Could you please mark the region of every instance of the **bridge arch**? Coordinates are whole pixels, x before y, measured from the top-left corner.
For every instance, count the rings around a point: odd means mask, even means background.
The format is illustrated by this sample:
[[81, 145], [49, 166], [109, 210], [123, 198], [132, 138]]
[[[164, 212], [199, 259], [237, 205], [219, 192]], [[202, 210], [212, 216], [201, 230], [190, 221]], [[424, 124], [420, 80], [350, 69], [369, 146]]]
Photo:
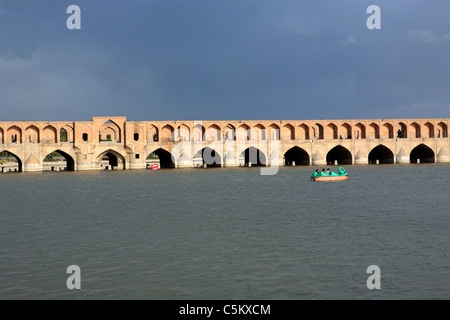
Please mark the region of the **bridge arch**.
[[236, 136], [237, 134], [237, 140], [239, 141], [243, 141], [250, 140], [250, 127], [246, 124], [242, 124], [238, 127], [237, 131]]
[[413, 163], [419, 163], [417, 162], [424, 163], [435, 163], [435, 154], [433, 150], [429, 147], [424, 144], [420, 144], [413, 149], [412, 150], [410, 154], [410, 162]]
[[206, 132], [206, 141], [220, 141], [221, 139], [221, 130], [219, 126], [215, 124], [211, 124], [208, 128]]
[[16, 143], [21, 144], [22, 142], [22, 129], [15, 125], [13, 125], [7, 129], [7, 136], [5, 140], [6, 143]]
[[416, 138], [421, 138], [421, 129], [420, 125], [416, 122], [411, 123], [410, 125], [412, 129], [413, 136]]
[[369, 164], [376, 164], [378, 159], [378, 164], [393, 164], [394, 162], [394, 155], [392, 151], [388, 148], [385, 146], [381, 144], [371, 150], [368, 157]]
[[380, 132], [379, 125], [375, 123], [370, 123], [368, 127], [367, 137], [370, 139], [379, 139], [380, 137]]
[[0, 128], [0, 144], [3, 144], [4, 142], [4, 132], [2, 128]]
[[40, 133], [39, 129], [35, 126], [33, 125], [29, 125], [25, 130], [25, 143], [40, 143]]
[[108, 120], [101, 126], [100, 131], [99, 141], [106, 141], [121, 142], [121, 129], [119, 125], [115, 122], [111, 120]]
[[352, 155], [350, 151], [346, 148], [340, 145], [338, 145], [330, 150], [327, 154], [326, 159], [326, 161], [328, 165], [332, 165], [336, 163], [336, 161], [338, 165], [351, 164], [352, 164]]
[[68, 125], [65, 125], [60, 129], [59, 134], [60, 142], [74, 142], [73, 129], [72, 127]]
[[194, 130], [193, 128], [194, 136], [194, 140], [197, 141], [204, 141], [206, 137], [205, 134], [206, 130], [205, 128], [202, 124], [198, 123], [194, 125]]
[[254, 140], [260, 141], [262, 140], [266, 140], [266, 131], [265, 127], [261, 124], [256, 124], [252, 129], [251, 135], [251, 139]]
[[272, 123], [268, 128], [268, 136], [270, 140], [280, 140], [280, 127], [274, 123]]
[[202, 166], [206, 165], [206, 167], [221, 167], [222, 165], [222, 158], [220, 154], [220, 153], [213, 149], [208, 147], [205, 147], [198, 152], [197, 155], [201, 155], [200, 156], [202, 160]]
[[366, 127], [362, 123], [358, 123], [354, 126], [358, 129], [355, 130], [355, 138], [358, 139], [366, 139]]
[[351, 139], [352, 137], [352, 130], [351, 125], [347, 123], [343, 123], [341, 126], [342, 136], [346, 139]]
[[437, 124], [438, 132], [438, 138], [448, 138], [448, 126], [444, 122], [440, 122]]
[[151, 153], [150, 151], [148, 157], [147, 155], [147, 160], [154, 159], [154, 160], [159, 159], [159, 164], [161, 168], [175, 168], [175, 164], [171, 153], [163, 148], [156, 148], [158, 149], [152, 151]]
[[225, 140], [235, 140], [236, 138], [236, 127], [231, 124], [229, 124], [224, 127], [224, 134]]
[[281, 129], [281, 140], [295, 140], [295, 131], [294, 127], [290, 124], [285, 124]]
[[408, 136], [408, 132], [406, 124], [402, 122], [399, 122], [399, 128], [397, 132], [397, 136], [400, 138], [407, 138]]
[[63, 151], [59, 149], [58, 149], [49, 153], [43, 158], [42, 162], [43, 164], [46, 162], [50, 162], [54, 160], [51, 155], [53, 155], [55, 152], [59, 154], [65, 159], [66, 163], [65, 171], [75, 171], [75, 162], [74, 157]]
[[190, 139], [190, 130], [188, 126], [184, 124], [182, 124], [178, 126], [176, 132], [177, 140], [180, 141], [189, 141]]
[[262, 151], [257, 148], [253, 147], [249, 147], [242, 152], [238, 158], [243, 159], [243, 165], [248, 166], [250, 162], [252, 166], [266, 166], [267, 164], [267, 159], [266, 155]]
[[[15, 154], [7, 150], [4, 150], [0, 151], [0, 158], [6, 158], [8, 162], [17, 162], [17, 169], [15, 168], [14, 167], [13, 171], [17, 170], [17, 172], [22, 172], [23, 170], [23, 162], [21, 158]], [[1, 165], [0, 166], [0, 172], [7, 172], [9, 169]]]
[[152, 125], [150, 125], [147, 129], [147, 142], [158, 142], [159, 140], [159, 130], [156, 126]]
[[393, 125], [389, 123], [384, 123], [381, 127], [381, 138], [386, 139], [392, 139], [394, 136], [394, 132]]
[[426, 122], [424, 125], [424, 126], [426, 129], [423, 134], [424, 138], [434, 138], [434, 125], [431, 123], [430, 122]]
[[310, 165], [310, 157], [308, 153], [303, 149], [297, 146], [294, 146], [284, 153], [285, 163], [286, 166], [290, 166], [294, 164], [295, 162], [295, 165]]
[[57, 141], [57, 132], [56, 128], [50, 125], [47, 125], [42, 131], [42, 135], [41, 142], [46, 143], [56, 143]]
[[328, 139], [338, 139], [338, 130], [337, 126], [333, 123], [330, 123], [326, 126], [325, 131], [325, 138]]
[[168, 124], [164, 126], [163, 127], [161, 130], [161, 134], [160, 141], [162, 142], [166, 142], [173, 141], [174, 139], [174, 128], [170, 125]]
[[297, 128], [297, 139], [305, 140], [309, 140], [310, 139], [310, 135], [309, 128], [306, 124], [302, 123]]
[[118, 152], [110, 149], [108, 150], [103, 152], [98, 156], [96, 160], [101, 168], [103, 167], [103, 161], [108, 161], [108, 164], [105, 164], [105, 169], [115, 170], [117, 169], [119, 170], [126, 169], [126, 162], [125, 157]]
[[318, 139], [324, 139], [324, 129], [322, 125], [318, 123], [316, 123], [312, 128], [313, 133], [312, 137]]

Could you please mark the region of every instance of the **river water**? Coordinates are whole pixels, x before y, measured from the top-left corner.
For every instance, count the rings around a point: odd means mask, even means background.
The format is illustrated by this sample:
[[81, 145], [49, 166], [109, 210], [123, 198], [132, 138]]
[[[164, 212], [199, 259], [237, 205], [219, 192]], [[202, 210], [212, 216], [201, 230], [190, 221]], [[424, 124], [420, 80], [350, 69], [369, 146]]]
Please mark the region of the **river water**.
[[[84, 172], [0, 174], [0, 299], [450, 299], [450, 214], [449, 210], [450, 164], [421, 164], [417, 165], [382, 165], [346, 166], [350, 179], [346, 182], [312, 182], [308, 179], [315, 167], [284, 167], [274, 176], [262, 176], [258, 168], [226, 168]], [[75, 264], [81, 269], [81, 290], [68, 290], [66, 268]], [[369, 265], [379, 265], [381, 289], [368, 290], [365, 282], [371, 274], [366, 272]]]

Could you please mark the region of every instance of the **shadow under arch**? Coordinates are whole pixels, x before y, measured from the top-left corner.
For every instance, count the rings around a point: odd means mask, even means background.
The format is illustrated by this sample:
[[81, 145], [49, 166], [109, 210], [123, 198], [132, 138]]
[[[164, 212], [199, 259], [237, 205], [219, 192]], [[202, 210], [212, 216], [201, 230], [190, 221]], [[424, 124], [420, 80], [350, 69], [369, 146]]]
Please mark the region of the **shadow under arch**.
[[72, 156], [71, 156], [67, 153], [63, 151], [58, 149], [59, 150], [55, 150], [47, 154], [44, 158], [43, 162], [49, 162], [54, 161], [53, 155], [56, 153], [60, 155], [65, 159], [66, 163], [65, 171], [75, 171], [75, 161]]
[[222, 159], [219, 153], [215, 150], [211, 148], [207, 147], [205, 147], [198, 152], [194, 157], [195, 159], [197, 155], [200, 155], [202, 160], [202, 164], [203, 168], [206, 164], [206, 167], [221, 167], [222, 165]]
[[243, 164], [248, 167], [251, 163], [251, 166], [266, 166], [267, 164], [267, 158], [265, 154], [260, 150], [254, 147], [250, 147], [246, 149], [241, 153], [239, 158], [243, 158], [244, 159], [244, 163]]
[[330, 150], [327, 154], [326, 159], [327, 164], [330, 165], [334, 165], [336, 161], [338, 165], [351, 164], [352, 164], [352, 155], [350, 151], [346, 148], [342, 146], [338, 145]]
[[308, 153], [303, 149], [297, 146], [290, 148], [284, 155], [285, 161], [285, 166], [291, 166], [295, 161], [295, 165], [310, 165], [310, 157]]
[[[97, 162], [99, 162], [99, 166], [102, 167], [106, 170], [122, 170], [126, 169], [126, 161], [124, 157], [119, 153], [113, 150], [107, 150], [99, 155], [97, 158]], [[108, 161], [108, 165], [104, 166], [104, 161]]]
[[152, 152], [148, 155], [147, 160], [158, 160], [159, 158], [159, 164], [160, 168], [175, 168], [175, 164], [173, 161], [171, 153], [164, 149], [160, 148], [158, 148]]
[[[6, 150], [2, 150], [4, 151], [0, 151], [0, 158], [5, 160], [8, 162], [17, 162], [17, 168], [11, 168], [13, 172], [23, 172], [23, 163], [21, 159], [16, 155], [13, 153]], [[0, 172], [8, 172], [8, 168], [3, 165], [0, 165]]]
[[433, 150], [429, 147], [423, 144], [420, 144], [413, 149], [410, 154], [410, 163], [418, 163], [418, 159], [420, 163], [435, 163], [435, 154]]
[[394, 155], [392, 151], [390, 149], [383, 145], [378, 145], [378, 146], [372, 149], [369, 153], [368, 158], [369, 164], [376, 164], [378, 159], [378, 164], [393, 164], [394, 162]]

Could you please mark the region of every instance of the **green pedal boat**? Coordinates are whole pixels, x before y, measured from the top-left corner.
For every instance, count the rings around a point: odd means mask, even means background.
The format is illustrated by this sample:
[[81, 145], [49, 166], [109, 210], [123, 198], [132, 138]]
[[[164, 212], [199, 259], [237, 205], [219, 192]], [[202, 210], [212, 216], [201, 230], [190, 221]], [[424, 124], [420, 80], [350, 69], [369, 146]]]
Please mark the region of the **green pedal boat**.
[[328, 174], [324, 172], [314, 172], [310, 179], [312, 180], [310, 181], [337, 181], [348, 180], [349, 178], [348, 174], [344, 168], [340, 167], [338, 173], [332, 172]]

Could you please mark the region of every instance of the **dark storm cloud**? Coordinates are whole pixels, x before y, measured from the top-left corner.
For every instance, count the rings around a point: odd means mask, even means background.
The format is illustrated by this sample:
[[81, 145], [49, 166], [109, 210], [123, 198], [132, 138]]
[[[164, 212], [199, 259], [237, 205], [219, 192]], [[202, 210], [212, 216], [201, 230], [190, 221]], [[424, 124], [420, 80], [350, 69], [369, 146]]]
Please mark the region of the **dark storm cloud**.
[[[0, 120], [87, 120], [96, 115], [126, 115], [130, 120], [281, 119], [450, 117], [450, 94], [448, 88], [450, 77], [450, 28], [446, 14], [450, 6], [446, 1], [330, 1], [207, 0], [113, 1], [0, 1]], [[66, 8], [72, 4], [80, 5], [82, 12], [82, 29], [69, 31], [66, 27]], [[366, 8], [373, 4], [379, 5], [382, 12], [381, 30], [368, 30]]]

